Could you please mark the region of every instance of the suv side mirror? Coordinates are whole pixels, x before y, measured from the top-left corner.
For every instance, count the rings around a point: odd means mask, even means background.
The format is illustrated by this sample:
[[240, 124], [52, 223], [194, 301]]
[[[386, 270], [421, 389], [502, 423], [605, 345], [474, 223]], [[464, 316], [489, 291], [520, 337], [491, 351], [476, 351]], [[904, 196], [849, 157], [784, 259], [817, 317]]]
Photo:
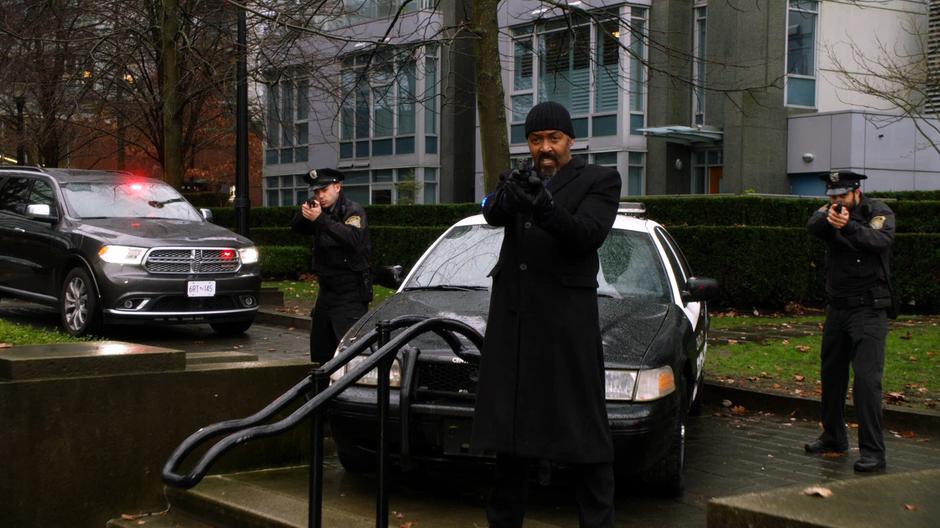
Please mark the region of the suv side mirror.
[[394, 265], [392, 266], [384, 266], [378, 269], [375, 274], [375, 283], [387, 287], [396, 289], [401, 286], [404, 278], [403, 269], [401, 265]]
[[718, 283], [715, 279], [700, 277], [690, 277], [687, 282], [686, 289], [682, 291], [682, 299], [684, 303], [707, 301], [712, 300], [718, 297], [719, 291]]
[[55, 222], [58, 220], [56, 212], [47, 204], [28, 204], [26, 210], [26, 216], [39, 221]]
[[211, 222], [213, 221], [213, 215], [211, 209], [205, 208], [200, 208], [199, 210], [202, 216], [206, 221]]

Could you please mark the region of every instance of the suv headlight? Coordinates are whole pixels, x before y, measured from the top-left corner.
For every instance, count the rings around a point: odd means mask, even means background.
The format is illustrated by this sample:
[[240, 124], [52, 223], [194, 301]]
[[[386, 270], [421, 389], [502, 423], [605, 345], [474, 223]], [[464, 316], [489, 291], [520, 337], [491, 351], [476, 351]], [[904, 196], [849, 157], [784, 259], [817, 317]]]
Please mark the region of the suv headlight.
[[[339, 369], [330, 375], [331, 381], [336, 382], [349, 371], [352, 370], [368, 358], [365, 356], [357, 356], [350, 361], [347, 365]], [[400, 388], [401, 384], [401, 370], [399, 362], [396, 358], [392, 364], [390, 371], [390, 388]], [[356, 382], [357, 385], [370, 386], [377, 386], [378, 380], [378, 373], [377, 369], [372, 369]]]
[[605, 369], [605, 391], [607, 400], [620, 401], [652, 401], [663, 397], [675, 391], [674, 373], [669, 365], [654, 369], [633, 370], [619, 369]]
[[111, 245], [105, 245], [100, 248], [98, 252], [100, 258], [104, 261], [109, 263], [129, 265], [140, 265], [146, 250], [145, 248]]
[[238, 249], [240, 259], [243, 264], [253, 264], [258, 262], [259, 258], [259, 250], [254, 246]]

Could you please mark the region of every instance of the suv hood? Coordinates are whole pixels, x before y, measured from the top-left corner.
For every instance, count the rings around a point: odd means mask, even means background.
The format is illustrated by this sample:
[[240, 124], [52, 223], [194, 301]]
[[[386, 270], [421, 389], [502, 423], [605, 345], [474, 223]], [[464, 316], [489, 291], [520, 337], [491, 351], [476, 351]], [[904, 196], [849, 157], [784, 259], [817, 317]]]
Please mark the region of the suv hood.
[[75, 232], [110, 244], [146, 247], [171, 246], [175, 245], [190, 246], [197, 244], [212, 247], [245, 247], [253, 244], [250, 240], [220, 226], [207, 222], [163, 219], [132, 218], [85, 219]]
[[[643, 366], [643, 359], [650, 345], [658, 335], [668, 311], [668, 305], [636, 299], [599, 298], [599, 312], [605, 361], [615, 363], [619, 366], [639, 368]], [[452, 318], [464, 322], [484, 335], [490, 295], [488, 291], [416, 291], [398, 292], [358, 321], [343, 339], [342, 347], [350, 337], [362, 335], [373, 329], [379, 320], [388, 320], [405, 315], [415, 315]], [[411, 343], [423, 350], [447, 348], [444, 342], [434, 334], [424, 334]]]

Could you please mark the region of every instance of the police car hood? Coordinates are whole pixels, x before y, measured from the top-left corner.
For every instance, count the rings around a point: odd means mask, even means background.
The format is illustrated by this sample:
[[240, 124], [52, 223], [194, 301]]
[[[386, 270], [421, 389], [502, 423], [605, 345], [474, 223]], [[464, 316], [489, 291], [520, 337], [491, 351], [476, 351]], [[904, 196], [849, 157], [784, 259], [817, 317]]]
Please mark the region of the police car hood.
[[186, 247], [196, 245], [211, 247], [246, 247], [252, 244], [250, 240], [222, 227], [209, 222], [169, 219], [125, 218], [108, 218], [104, 219], [85, 219], [76, 231], [81, 234], [108, 244], [123, 245], [140, 247], [177, 246]]
[[[662, 327], [669, 308], [667, 304], [656, 303], [641, 299], [598, 297], [600, 324], [606, 361], [623, 367], [643, 367], [643, 358]], [[344, 345], [350, 337], [363, 335], [373, 329], [378, 321], [389, 320], [406, 315], [451, 318], [465, 323], [484, 335], [489, 304], [489, 291], [438, 291], [414, 290], [397, 293], [362, 318], [353, 326], [344, 339]], [[410, 343], [424, 352], [448, 350], [447, 346], [438, 336], [429, 333], [418, 337]]]

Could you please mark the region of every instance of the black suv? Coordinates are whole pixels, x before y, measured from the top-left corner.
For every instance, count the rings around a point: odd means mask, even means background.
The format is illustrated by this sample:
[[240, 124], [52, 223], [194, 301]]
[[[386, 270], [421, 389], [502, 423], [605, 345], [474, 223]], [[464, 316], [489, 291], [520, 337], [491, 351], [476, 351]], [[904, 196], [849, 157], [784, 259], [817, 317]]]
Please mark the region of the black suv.
[[258, 251], [248, 239], [209, 222], [211, 216], [208, 210], [197, 211], [174, 189], [160, 180], [116, 172], [16, 167], [0, 167], [0, 295], [18, 297], [59, 307], [63, 328], [71, 335], [79, 336], [95, 332], [103, 323], [209, 323], [217, 333], [240, 334], [249, 328], [257, 312], [261, 279]]

